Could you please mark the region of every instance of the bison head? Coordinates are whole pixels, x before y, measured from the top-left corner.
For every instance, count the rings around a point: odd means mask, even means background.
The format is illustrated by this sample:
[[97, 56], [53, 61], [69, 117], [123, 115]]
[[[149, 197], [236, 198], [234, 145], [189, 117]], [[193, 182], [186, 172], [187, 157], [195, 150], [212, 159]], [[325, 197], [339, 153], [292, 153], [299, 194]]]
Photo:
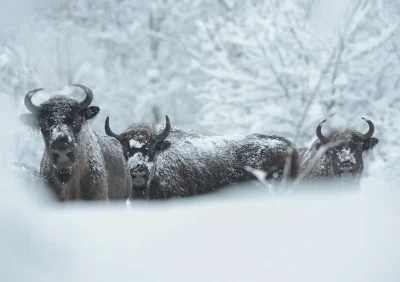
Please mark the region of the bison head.
[[373, 122], [363, 117], [363, 119], [369, 124], [369, 129], [367, 133], [363, 134], [353, 130], [337, 131], [333, 131], [325, 137], [322, 133], [322, 126], [326, 121], [326, 119], [321, 122], [317, 127], [316, 132], [319, 142], [316, 146], [318, 150], [323, 144], [328, 147], [326, 154], [331, 162], [334, 174], [342, 179], [347, 179], [358, 180], [364, 168], [363, 159], [364, 154], [375, 147], [379, 140], [376, 138], [372, 137], [374, 132], [374, 126]]
[[153, 130], [148, 126], [138, 126], [130, 128], [122, 134], [115, 134], [111, 129], [109, 123], [109, 117], [106, 118], [105, 125], [105, 131], [107, 135], [116, 138], [122, 145], [124, 153], [131, 175], [133, 184], [133, 188], [142, 188], [146, 187], [149, 177], [149, 169], [152, 165], [157, 151], [165, 149], [167, 145], [165, 141], [169, 134], [171, 129], [170, 121], [168, 116], [165, 116], [166, 120], [166, 126], [160, 134], [155, 134]]
[[32, 113], [22, 114], [21, 119], [23, 122], [36, 130], [40, 130], [44, 139], [47, 154], [55, 172], [55, 176], [63, 183], [67, 183], [70, 179], [77, 160], [76, 156], [78, 136], [85, 121], [92, 119], [97, 115], [100, 109], [94, 106], [88, 107], [93, 99], [93, 93], [88, 87], [80, 84], [72, 85], [79, 87], [85, 91], [86, 95], [85, 99], [81, 102], [63, 95], [58, 95], [47, 100], [40, 105], [33, 105], [32, 98], [35, 93], [43, 89], [41, 88], [35, 89], [27, 93], [24, 100], [26, 108]]

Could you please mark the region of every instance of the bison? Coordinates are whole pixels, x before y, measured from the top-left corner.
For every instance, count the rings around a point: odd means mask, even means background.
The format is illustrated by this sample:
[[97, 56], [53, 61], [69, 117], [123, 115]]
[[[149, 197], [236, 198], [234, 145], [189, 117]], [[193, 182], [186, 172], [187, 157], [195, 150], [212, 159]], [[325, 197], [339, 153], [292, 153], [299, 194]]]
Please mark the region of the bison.
[[163, 199], [174, 197], [184, 197], [209, 192], [223, 186], [253, 179], [256, 178], [249, 172], [244, 168], [247, 166], [268, 172], [266, 179], [279, 179], [283, 177], [287, 160], [291, 160], [287, 166], [288, 178], [294, 178], [298, 175], [299, 165], [299, 156], [297, 150], [292, 150], [290, 141], [278, 136], [269, 136], [260, 134], [227, 136], [203, 136], [192, 131], [172, 128], [168, 116], [166, 116], [166, 124], [164, 130], [160, 125], [156, 130], [147, 125], [138, 125], [129, 127], [123, 134], [116, 134], [111, 130], [108, 116], [105, 122], [105, 131], [107, 135], [114, 137], [121, 143], [131, 172], [133, 188], [132, 198]]
[[350, 184], [358, 187], [360, 178], [364, 168], [363, 157], [378, 144], [378, 139], [373, 136], [375, 127], [372, 121], [362, 117], [369, 125], [369, 129], [367, 133], [363, 134], [352, 129], [347, 129], [343, 131], [334, 130], [325, 136], [322, 133], [322, 126], [327, 120], [320, 122], [316, 129], [316, 134], [318, 138], [309, 149], [303, 148], [299, 149], [300, 157], [300, 175], [304, 180], [321, 181], [331, 180], [336, 181], [342, 184]]
[[24, 100], [26, 108], [31, 112], [22, 115], [21, 120], [35, 130], [41, 131], [45, 145], [45, 149], [40, 166], [40, 175], [50, 186], [61, 201], [72, 200], [93, 200], [126, 199], [130, 197], [132, 184], [130, 174], [127, 168], [121, 145], [113, 138], [101, 135], [91, 129], [90, 122], [100, 111], [99, 107], [89, 106], [93, 99], [93, 93], [89, 88], [81, 84], [72, 85], [83, 89], [86, 95], [85, 100], [79, 101], [63, 95], [57, 95], [37, 106], [31, 101], [34, 94], [44, 88], [34, 89], [27, 93]]

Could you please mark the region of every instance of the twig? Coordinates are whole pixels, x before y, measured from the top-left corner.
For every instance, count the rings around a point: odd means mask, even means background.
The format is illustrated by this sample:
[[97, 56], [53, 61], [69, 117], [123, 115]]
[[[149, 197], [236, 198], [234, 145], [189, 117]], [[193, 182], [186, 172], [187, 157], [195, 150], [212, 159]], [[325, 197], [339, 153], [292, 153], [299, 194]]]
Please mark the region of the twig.
[[274, 195], [275, 193], [273, 185], [267, 181], [265, 179], [267, 175], [267, 173], [266, 172], [261, 170], [255, 169], [249, 166], [245, 166], [244, 169], [254, 175], [257, 179], [263, 186], [267, 188], [270, 195]]

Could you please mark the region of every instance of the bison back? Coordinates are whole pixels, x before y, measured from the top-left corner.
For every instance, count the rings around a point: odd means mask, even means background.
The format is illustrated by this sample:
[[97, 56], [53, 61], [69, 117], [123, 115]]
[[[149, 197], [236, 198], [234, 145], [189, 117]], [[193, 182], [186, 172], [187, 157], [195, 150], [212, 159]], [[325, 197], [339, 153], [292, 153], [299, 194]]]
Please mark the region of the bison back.
[[[280, 136], [272, 135], [252, 134], [243, 139], [240, 143], [237, 149], [236, 156], [239, 165], [243, 168], [246, 166], [267, 172], [267, 179], [274, 178], [282, 178], [286, 169], [288, 173], [287, 176], [292, 179], [296, 178], [299, 172], [299, 154], [296, 148], [293, 147], [290, 141]], [[245, 171], [244, 173], [250, 180], [255, 178]], [[287, 167], [285, 163], [290, 162]]]

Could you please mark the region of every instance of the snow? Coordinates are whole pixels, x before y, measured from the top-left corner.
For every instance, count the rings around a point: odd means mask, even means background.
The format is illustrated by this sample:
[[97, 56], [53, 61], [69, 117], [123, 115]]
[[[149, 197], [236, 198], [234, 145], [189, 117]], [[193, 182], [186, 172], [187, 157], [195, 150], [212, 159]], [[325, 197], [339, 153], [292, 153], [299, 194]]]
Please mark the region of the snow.
[[343, 149], [337, 152], [336, 153], [340, 162], [344, 162], [347, 161], [353, 164], [357, 163], [356, 162], [355, 158], [353, 153], [352, 153], [350, 148], [341, 148]]
[[[191, 137], [184, 138], [183, 140], [175, 140], [174, 144], [173, 144], [175, 148], [181, 148], [183, 153], [185, 153], [185, 148], [190, 144], [190, 148], [194, 147], [201, 151], [205, 152], [211, 155], [213, 153], [217, 150], [224, 147], [232, 141], [237, 141], [244, 136], [238, 135], [231, 135], [229, 136], [198, 136], [193, 138]], [[190, 155], [191, 153], [189, 150], [188, 154]]]
[[131, 148], [140, 148], [144, 146], [144, 144], [140, 142], [133, 139], [130, 139], [129, 142]]
[[261, 142], [259, 142], [263, 145], [270, 148], [275, 148], [282, 145], [282, 141], [275, 139], [269, 139]]
[[54, 141], [60, 138], [61, 137], [67, 137], [67, 141], [70, 142], [74, 141], [73, 140], [72, 134], [70, 129], [69, 128], [66, 124], [62, 124], [60, 125], [54, 126], [51, 130], [51, 140], [49, 141]]
[[137, 153], [128, 158], [127, 164], [128, 168], [130, 168], [131, 169], [136, 167], [136, 166], [144, 164], [144, 165], [148, 165], [148, 156], [145, 156], [141, 153]]
[[[385, 193], [375, 190], [367, 190], [361, 193], [309, 195], [272, 198], [254, 187], [245, 187], [226, 193], [215, 194], [205, 198], [173, 200], [169, 202], [142, 203], [135, 200], [128, 209], [124, 201], [105, 204], [67, 204], [60, 208], [43, 201], [39, 202], [7, 175], [2, 175], [1, 179], [9, 184], [0, 187], [9, 196], [2, 199], [0, 223], [3, 227], [0, 237], [0, 261], [3, 266], [0, 279], [6, 281], [94, 281], [127, 280], [134, 278], [141, 281], [263, 281], [267, 279], [284, 282], [289, 281], [396, 282], [400, 272], [399, 264], [400, 246], [396, 243], [400, 233], [398, 222], [399, 207], [397, 203], [400, 195], [394, 190]], [[16, 209], [15, 201], [20, 205]]]

